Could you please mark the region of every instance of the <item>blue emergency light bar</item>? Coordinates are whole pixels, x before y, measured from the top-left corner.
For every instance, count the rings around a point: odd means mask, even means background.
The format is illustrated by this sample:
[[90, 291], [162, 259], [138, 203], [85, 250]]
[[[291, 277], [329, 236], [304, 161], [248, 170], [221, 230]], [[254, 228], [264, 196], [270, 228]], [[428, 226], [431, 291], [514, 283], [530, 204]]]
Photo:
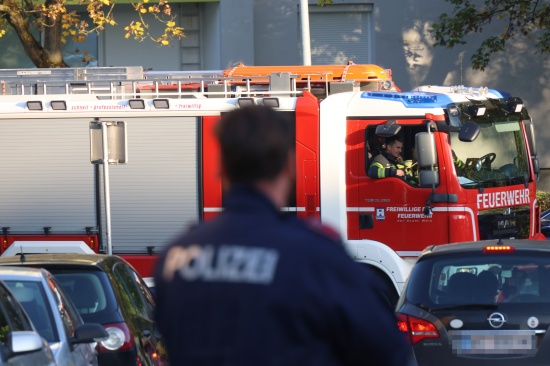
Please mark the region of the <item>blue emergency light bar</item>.
[[361, 98], [388, 100], [399, 100], [408, 108], [431, 108], [435, 107], [446, 108], [447, 104], [453, 103], [453, 100], [444, 94], [417, 92], [393, 93], [369, 92], [365, 92], [361, 94]]
[[513, 96], [507, 92], [501, 90], [497, 90], [489, 89], [489, 92], [494, 94], [498, 96], [499, 94], [500, 96], [500, 98], [510, 98]]
[[[361, 98], [378, 99], [392, 101], [399, 100], [408, 108], [432, 108], [436, 107], [445, 108], [451, 103], [455, 103], [448, 94], [443, 93], [414, 91], [416, 92], [400, 92], [396, 93], [386, 92], [364, 92], [361, 94]], [[499, 99], [512, 97], [509, 93], [503, 91], [491, 89], [485, 89], [484, 96], [486, 97], [490, 94]], [[457, 89], [457, 95], [466, 95], [468, 90], [472, 90], [472, 92], [478, 92], [479, 88], [465, 88]]]

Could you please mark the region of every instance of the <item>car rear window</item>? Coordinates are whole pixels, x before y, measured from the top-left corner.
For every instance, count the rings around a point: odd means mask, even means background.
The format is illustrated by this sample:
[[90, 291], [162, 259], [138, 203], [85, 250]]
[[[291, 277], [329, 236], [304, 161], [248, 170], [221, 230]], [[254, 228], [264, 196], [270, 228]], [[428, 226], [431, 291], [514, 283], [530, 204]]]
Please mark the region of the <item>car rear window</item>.
[[52, 273], [62, 287], [65, 292], [70, 298], [84, 321], [85, 322], [93, 322], [104, 323], [111, 322], [117, 320], [112, 318], [112, 314], [116, 312], [117, 306], [110, 283], [105, 272], [97, 270], [61, 268], [50, 268], [46, 268]]
[[455, 254], [451, 256], [436, 256], [418, 262], [412, 272], [407, 287], [406, 297], [414, 304], [422, 304], [429, 307], [441, 305], [480, 304], [508, 303], [513, 304], [544, 304], [547, 308], [550, 301], [550, 256], [545, 253], [522, 254], [517, 253], [483, 254]]

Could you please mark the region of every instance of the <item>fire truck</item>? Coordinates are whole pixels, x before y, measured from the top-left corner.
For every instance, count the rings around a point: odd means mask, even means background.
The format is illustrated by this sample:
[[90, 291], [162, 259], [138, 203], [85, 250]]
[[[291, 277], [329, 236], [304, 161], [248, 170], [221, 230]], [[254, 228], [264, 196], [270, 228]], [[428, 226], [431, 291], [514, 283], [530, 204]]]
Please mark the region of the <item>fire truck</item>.
[[[378, 92], [345, 93], [332, 95], [320, 104], [320, 156], [321, 218], [344, 233], [350, 253], [357, 260], [375, 267], [381, 276], [395, 279], [398, 285], [405, 279], [411, 264], [428, 243], [436, 244], [488, 239], [509, 238], [543, 239], [540, 229], [540, 209], [536, 199], [536, 183], [539, 171], [534, 134], [534, 125], [521, 99], [500, 91], [482, 88], [423, 86], [409, 92], [394, 93]], [[416, 165], [417, 182], [398, 178], [371, 179], [367, 172], [373, 158], [383, 146], [385, 140], [397, 135], [403, 140], [404, 165]]]
[[[352, 258], [368, 266], [387, 284], [388, 301], [395, 301], [418, 254], [428, 245], [499, 237], [542, 239], [535, 185], [539, 174], [533, 123], [521, 99], [501, 91], [484, 88], [423, 86], [404, 93], [393, 83], [390, 72], [375, 65], [348, 65], [329, 67], [257, 67], [241, 65], [228, 70], [187, 72], [145, 72], [139, 68], [113, 68], [0, 70], [1, 89], [0, 102], [0, 171], [0, 226], [2, 230], [1, 255], [44, 252], [109, 252], [124, 257], [145, 277], [150, 277], [154, 263], [163, 246], [188, 226], [221, 213], [223, 188], [219, 175], [218, 149], [212, 131], [223, 112], [253, 104], [267, 105], [292, 118], [296, 129], [296, 184], [292, 200], [284, 210], [304, 218], [321, 221], [338, 229]], [[398, 136], [403, 142], [403, 161], [415, 182], [395, 177], [373, 180], [367, 173], [373, 158], [384, 148], [385, 140]], [[97, 149], [92, 141], [98, 125], [112, 127], [122, 139], [115, 148]], [[103, 137], [103, 144], [119, 137]]]

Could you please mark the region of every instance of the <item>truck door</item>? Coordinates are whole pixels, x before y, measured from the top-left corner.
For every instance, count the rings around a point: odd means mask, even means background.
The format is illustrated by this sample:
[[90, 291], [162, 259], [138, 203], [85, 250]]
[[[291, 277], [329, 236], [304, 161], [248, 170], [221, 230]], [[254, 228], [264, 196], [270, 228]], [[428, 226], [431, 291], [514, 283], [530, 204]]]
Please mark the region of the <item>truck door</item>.
[[[348, 121], [347, 157], [348, 173], [348, 193], [347, 198], [348, 234], [350, 239], [369, 239], [378, 241], [390, 246], [402, 256], [415, 256], [429, 244], [448, 242], [448, 222], [445, 210], [432, 206], [428, 209], [426, 203], [432, 192], [432, 188], [419, 187], [418, 178], [419, 169], [416, 163], [415, 148], [415, 138], [417, 133], [427, 131], [427, 127], [421, 119], [397, 120], [400, 129], [397, 137], [402, 143], [402, 150], [398, 167], [408, 172], [406, 177], [369, 178], [368, 171], [376, 156], [384, 151], [387, 138], [377, 136], [375, 132], [378, 125], [386, 123], [386, 120], [362, 120]], [[433, 168], [439, 178], [439, 168], [436, 163]], [[440, 183], [437, 188], [439, 193], [443, 187]]]

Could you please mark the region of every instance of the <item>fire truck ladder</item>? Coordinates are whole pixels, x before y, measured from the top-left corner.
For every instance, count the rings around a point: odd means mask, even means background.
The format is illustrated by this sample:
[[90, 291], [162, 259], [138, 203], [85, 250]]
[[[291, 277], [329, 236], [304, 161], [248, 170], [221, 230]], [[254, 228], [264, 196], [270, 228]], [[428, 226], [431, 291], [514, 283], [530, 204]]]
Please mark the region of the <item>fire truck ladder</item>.
[[92, 94], [101, 99], [156, 98], [160, 97], [177, 98], [218, 98], [264, 96], [268, 95], [285, 96], [299, 96], [303, 90], [308, 90], [321, 99], [333, 93], [362, 90], [375, 90], [398, 91], [391, 79], [391, 71], [383, 69], [375, 65], [356, 65], [351, 63], [343, 66], [245, 66], [241, 64], [233, 68], [225, 70], [164, 72], [158, 71], [145, 71], [140, 67], [104, 67], [53, 69], [28, 69], [0, 70], [1, 95], [41, 95]]

